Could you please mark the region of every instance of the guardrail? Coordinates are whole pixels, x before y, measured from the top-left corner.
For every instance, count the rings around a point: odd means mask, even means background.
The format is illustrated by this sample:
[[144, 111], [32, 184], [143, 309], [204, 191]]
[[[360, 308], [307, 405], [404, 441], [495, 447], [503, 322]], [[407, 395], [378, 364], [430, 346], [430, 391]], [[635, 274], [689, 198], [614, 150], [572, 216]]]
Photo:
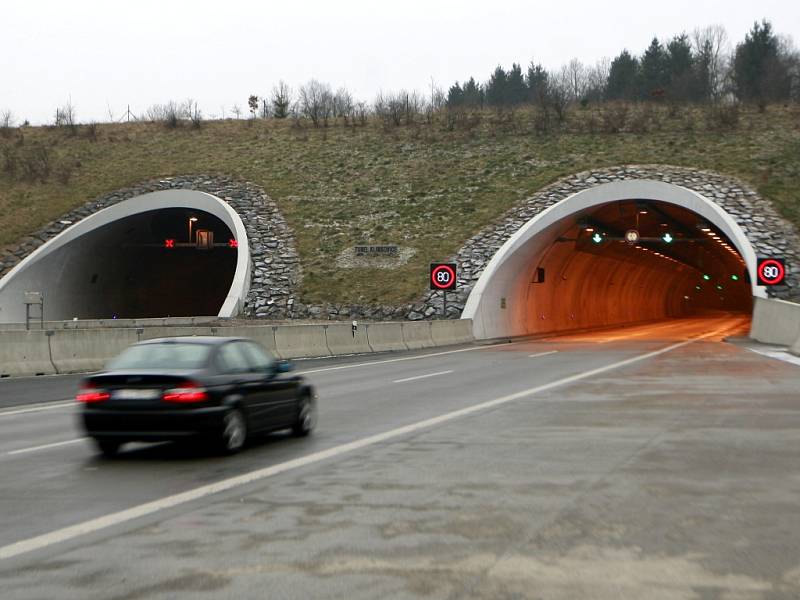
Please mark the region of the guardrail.
[[215, 318], [199, 318], [195, 321], [168, 319], [137, 320], [138, 326], [120, 326], [120, 320], [115, 320], [111, 326], [101, 327], [98, 320], [88, 328], [78, 329], [67, 327], [39, 330], [0, 329], [0, 377], [72, 373], [100, 370], [106, 362], [131, 344], [147, 339], [178, 336], [227, 336], [248, 337], [256, 340], [281, 358], [305, 358], [404, 350], [461, 344], [474, 341], [471, 320], [408, 322], [362, 323], [355, 332], [349, 324], [340, 323], [284, 325], [219, 325]]

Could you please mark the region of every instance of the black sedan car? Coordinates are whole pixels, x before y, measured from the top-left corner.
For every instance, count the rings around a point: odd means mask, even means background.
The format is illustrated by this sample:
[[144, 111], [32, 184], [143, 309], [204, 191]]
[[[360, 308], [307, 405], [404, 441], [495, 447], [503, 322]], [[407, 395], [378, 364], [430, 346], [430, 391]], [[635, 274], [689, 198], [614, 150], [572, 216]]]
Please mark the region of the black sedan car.
[[107, 456], [114, 456], [122, 444], [131, 441], [156, 441], [204, 438], [220, 451], [228, 454], [238, 452], [251, 434], [290, 428], [298, 436], [309, 435], [316, 423], [316, 394], [311, 385], [301, 377], [287, 375], [292, 367], [287, 361], [278, 361], [254, 341], [240, 338], [203, 337], [177, 337], [148, 340], [131, 346], [108, 364], [105, 371], [85, 377], [75, 399], [83, 406], [81, 421], [87, 435], [94, 439], [100, 451]]

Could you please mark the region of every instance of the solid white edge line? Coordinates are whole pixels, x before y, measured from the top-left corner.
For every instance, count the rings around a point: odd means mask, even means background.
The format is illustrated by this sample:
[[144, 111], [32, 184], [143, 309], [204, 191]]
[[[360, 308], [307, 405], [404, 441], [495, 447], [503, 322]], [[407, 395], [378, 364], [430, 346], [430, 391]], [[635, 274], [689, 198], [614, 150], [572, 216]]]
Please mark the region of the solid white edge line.
[[664, 348], [528, 389], [384, 432], [291, 460], [236, 476], [100, 517], [0, 547], [0, 561], [66, 541], [212, 495], [360, 449], [511, 402], [529, 396], [645, 360], [669, 352], [718, 333], [718, 331], [670, 345]]
[[549, 355], [560, 352], [557, 350], [551, 350], [553, 351], [549, 351], [532, 354], [529, 355], [529, 358], [535, 358]]
[[395, 380], [394, 379], [393, 383], [402, 383], [426, 378], [453, 373], [453, 370], [444, 371], [432, 373], [416, 376]]
[[82, 437], [64, 441], [57, 442], [26, 448], [19, 449], [7, 452], [6, 455], [17, 455], [51, 448], [80, 442], [90, 439], [86, 437]]
[[0, 411], [0, 417], [9, 416], [43, 411], [69, 407], [75, 405], [75, 400], [69, 400], [67, 401], [61, 401], [50, 403], [46, 403], [31, 405], [24, 407], [16, 407]]

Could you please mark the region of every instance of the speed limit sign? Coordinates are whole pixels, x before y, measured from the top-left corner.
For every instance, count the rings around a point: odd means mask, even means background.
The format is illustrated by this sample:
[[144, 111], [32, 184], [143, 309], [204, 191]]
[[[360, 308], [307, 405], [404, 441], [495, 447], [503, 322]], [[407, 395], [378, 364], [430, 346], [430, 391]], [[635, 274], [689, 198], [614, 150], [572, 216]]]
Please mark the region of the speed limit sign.
[[430, 289], [434, 290], [449, 291], [455, 289], [457, 276], [457, 265], [454, 263], [432, 263], [430, 266]]
[[773, 286], [783, 283], [786, 273], [785, 263], [784, 259], [776, 258], [759, 258], [757, 266], [757, 275], [758, 285], [763, 286]]

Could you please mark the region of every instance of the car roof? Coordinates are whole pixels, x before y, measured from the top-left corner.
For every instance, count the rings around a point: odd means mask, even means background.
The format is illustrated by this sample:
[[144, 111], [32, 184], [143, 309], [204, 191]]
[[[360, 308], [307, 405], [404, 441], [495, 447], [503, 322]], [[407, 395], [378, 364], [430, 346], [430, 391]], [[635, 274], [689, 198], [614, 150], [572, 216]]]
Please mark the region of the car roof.
[[230, 341], [251, 341], [246, 338], [236, 337], [201, 336], [176, 336], [174, 337], [167, 337], [150, 339], [141, 341], [137, 345], [153, 344], [158, 343], [188, 343], [204, 345], [221, 345]]

